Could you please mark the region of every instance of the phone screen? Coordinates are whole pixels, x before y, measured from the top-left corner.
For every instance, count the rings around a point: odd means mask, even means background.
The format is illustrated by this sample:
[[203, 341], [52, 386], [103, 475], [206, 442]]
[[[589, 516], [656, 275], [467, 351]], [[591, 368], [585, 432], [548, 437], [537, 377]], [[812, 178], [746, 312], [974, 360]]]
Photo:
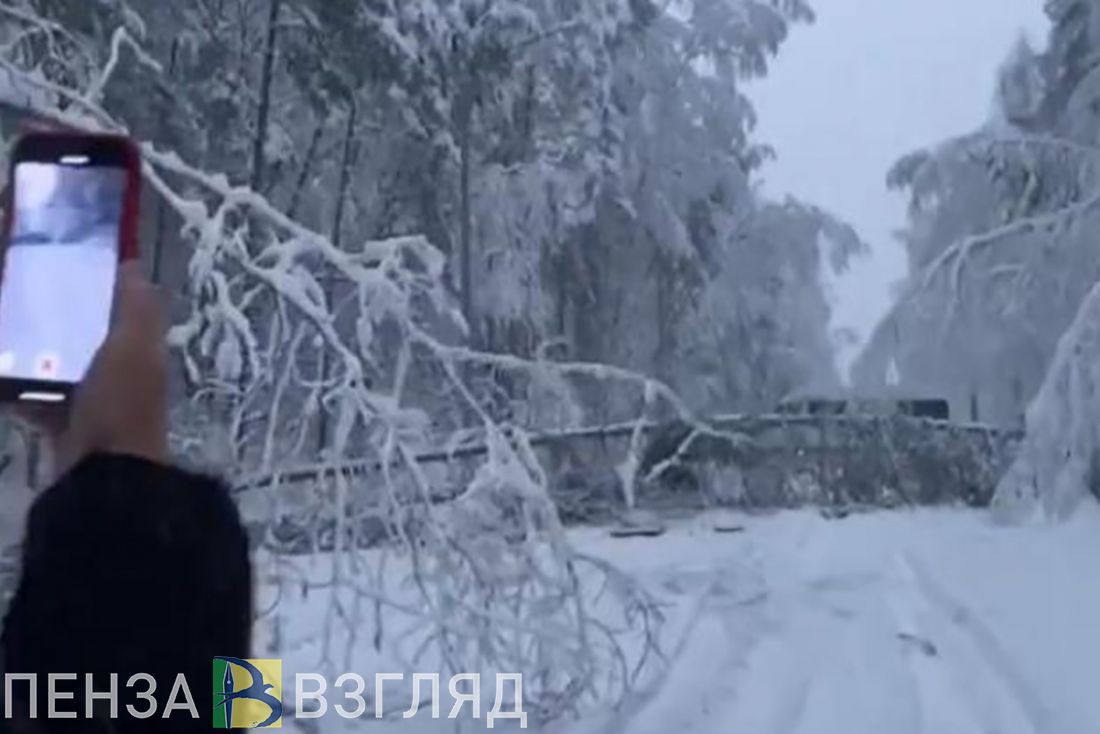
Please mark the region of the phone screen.
[[125, 168], [81, 165], [80, 157], [74, 162], [19, 162], [14, 167], [12, 227], [0, 284], [0, 377], [63, 383], [80, 382], [108, 332], [119, 257], [120, 231], [127, 177]]

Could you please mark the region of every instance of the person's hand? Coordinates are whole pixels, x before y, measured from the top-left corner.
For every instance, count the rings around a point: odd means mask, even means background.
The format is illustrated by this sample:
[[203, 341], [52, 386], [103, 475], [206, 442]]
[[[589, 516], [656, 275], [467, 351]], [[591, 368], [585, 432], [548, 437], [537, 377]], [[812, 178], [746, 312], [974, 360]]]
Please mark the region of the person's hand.
[[119, 268], [111, 330], [67, 406], [47, 406], [28, 417], [50, 436], [54, 454], [54, 476], [60, 476], [89, 454], [103, 452], [126, 455], [162, 462], [167, 458], [167, 363], [162, 307], [156, 290], [144, 276], [136, 262], [127, 262]]

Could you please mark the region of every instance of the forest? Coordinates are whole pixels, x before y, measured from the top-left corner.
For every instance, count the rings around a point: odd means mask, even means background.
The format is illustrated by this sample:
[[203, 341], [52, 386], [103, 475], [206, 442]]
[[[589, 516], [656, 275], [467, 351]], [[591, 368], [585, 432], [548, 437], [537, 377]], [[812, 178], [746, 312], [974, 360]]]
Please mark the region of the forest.
[[[632, 702], [660, 683], [678, 617], [630, 567], [579, 542], [555, 491], [566, 481], [604, 485], [628, 512], [702, 440], [738, 456], [752, 441], [718, 417], [771, 415], [790, 396], [903, 391], [941, 396], [967, 408], [971, 422], [1021, 430], [1019, 449], [995, 481], [994, 515], [1002, 520], [1068, 520], [1100, 485], [1100, 255], [1091, 232], [1100, 219], [1100, 1], [1060, 0], [1046, 3], [1051, 29], [1042, 49], [1022, 40], [1006, 53], [987, 124], [902, 156], [882, 181], [909, 198], [908, 220], [900, 236], [910, 275], [848, 376], [840, 374], [828, 280], [870, 249], [852, 225], [810, 201], [768, 198], [761, 186], [774, 151], [758, 126], [747, 85], [764, 78], [790, 36], [812, 27], [816, 13], [806, 0], [0, 0], [0, 130], [5, 148], [30, 124], [127, 133], [139, 142], [143, 164], [142, 260], [172, 312], [172, 445], [181, 462], [224, 476], [249, 524], [260, 588], [257, 627], [265, 654], [332, 671], [362, 664], [363, 649], [395, 670], [506, 671], [524, 675], [523, 705], [540, 724]], [[13, 424], [4, 438], [17, 466], [2, 481], [33, 485], [36, 443]], [[613, 437], [613, 460], [595, 473], [589, 448], [547, 449], [549, 435]], [[660, 458], [644, 455], [657, 424], [677, 427]], [[737, 471], [711, 467], [702, 481], [728, 485]]]

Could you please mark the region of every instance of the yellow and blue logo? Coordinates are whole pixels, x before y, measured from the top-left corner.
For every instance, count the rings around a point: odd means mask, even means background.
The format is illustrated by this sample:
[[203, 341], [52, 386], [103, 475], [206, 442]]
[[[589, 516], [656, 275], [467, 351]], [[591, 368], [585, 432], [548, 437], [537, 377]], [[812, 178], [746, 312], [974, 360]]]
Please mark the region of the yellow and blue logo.
[[282, 661], [278, 659], [242, 659], [231, 657], [216, 657], [213, 661], [213, 728], [220, 729], [282, 728]]

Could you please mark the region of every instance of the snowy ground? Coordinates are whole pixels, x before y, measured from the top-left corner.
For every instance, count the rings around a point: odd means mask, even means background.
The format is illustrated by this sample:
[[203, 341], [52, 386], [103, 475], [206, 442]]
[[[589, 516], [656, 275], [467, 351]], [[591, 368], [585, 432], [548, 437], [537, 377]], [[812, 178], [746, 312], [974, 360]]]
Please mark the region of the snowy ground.
[[[1100, 554], [1100, 507], [1090, 506], [1068, 525], [1042, 528], [995, 528], [982, 513], [954, 510], [881, 513], [828, 521], [809, 511], [743, 519], [743, 534], [713, 534], [708, 518], [692, 519], [657, 539], [612, 540], [599, 530], [576, 531], [575, 541], [587, 551], [605, 557], [641, 576], [671, 607], [666, 648], [673, 664], [621, 712], [554, 724], [551, 734], [741, 734], [1091, 734], [1100, 730], [1100, 698], [1096, 688], [1100, 666], [1100, 585], [1095, 570]], [[413, 732], [454, 731], [444, 723], [416, 719], [383, 724], [382, 728]]]

